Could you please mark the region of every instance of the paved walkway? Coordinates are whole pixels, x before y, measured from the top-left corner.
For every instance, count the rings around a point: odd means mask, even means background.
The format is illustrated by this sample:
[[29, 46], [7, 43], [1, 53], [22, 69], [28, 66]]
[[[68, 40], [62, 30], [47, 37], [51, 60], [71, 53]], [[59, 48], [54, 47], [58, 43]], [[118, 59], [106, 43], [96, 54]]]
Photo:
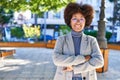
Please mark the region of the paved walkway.
[[[53, 50], [54, 49], [38, 48], [18, 48], [16, 49], [16, 53], [15, 55], [10, 57], [3, 60], [0, 60], [0, 80], [53, 80], [53, 79], [55, 72], [56, 68], [53, 63], [52, 60], [52, 55], [51, 57]], [[103, 73], [97, 73], [98, 79], [99, 80], [120, 80], [120, 51], [116, 50], [110, 50], [109, 57], [109, 68], [107, 72]], [[2, 64], [4, 64], [4, 67], [2, 67]]]

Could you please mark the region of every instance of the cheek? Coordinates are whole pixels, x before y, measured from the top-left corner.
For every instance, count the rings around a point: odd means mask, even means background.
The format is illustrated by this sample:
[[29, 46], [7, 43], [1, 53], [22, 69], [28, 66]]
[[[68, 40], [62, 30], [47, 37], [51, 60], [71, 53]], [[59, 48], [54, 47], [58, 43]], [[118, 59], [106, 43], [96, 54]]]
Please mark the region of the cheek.
[[85, 26], [85, 24], [83, 24], [83, 29]]
[[70, 25], [71, 27], [75, 24], [71, 22]]

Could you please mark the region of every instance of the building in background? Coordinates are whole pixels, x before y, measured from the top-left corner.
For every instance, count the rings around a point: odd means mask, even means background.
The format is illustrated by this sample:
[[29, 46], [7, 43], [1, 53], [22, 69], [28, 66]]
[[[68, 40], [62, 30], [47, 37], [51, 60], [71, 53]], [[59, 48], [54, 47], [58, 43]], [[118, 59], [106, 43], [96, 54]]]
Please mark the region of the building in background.
[[[92, 25], [96, 25], [99, 23], [97, 21], [99, 20], [99, 16], [101, 3], [101, 0], [77, 0], [78, 3], [82, 3], [85, 4], [86, 3], [92, 5], [95, 10], [95, 13], [94, 18], [92, 24]], [[109, 0], [105, 0], [105, 17], [107, 18], [105, 18], [107, 25], [111, 25], [113, 24], [106, 19], [112, 17], [113, 17], [113, 3], [110, 3]]]
[[[55, 30], [56, 28], [54, 27], [61, 25], [59, 26], [64, 25], [65, 25], [64, 18], [64, 8], [63, 8], [58, 12], [50, 11], [46, 12], [46, 18], [42, 17], [37, 18], [37, 24], [41, 24], [40, 25], [42, 29], [40, 29], [44, 31], [42, 31], [43, 35], [45, 30], [46, 33], [46, 31], [48, 32], [44, 35], [47, 35], [47, 33], [52, 33], [53, 37], [52, 35], [53, 38], [56, 34], [54, 33], [56, 33]], [[97, 29], [99, 17], [100, 12], [101, 0], [76, 0], [78, 4], [79, 3], [88, 4], [92, 5], [95, 10], [95, 13], [93, 21], [91, 25], [92, 27], [92, 29], [97, 30], [98, 28]], [[29, 11], [16, 13], [15, 14], [14, 18], [17, 23], [20, 24], [35, 24], [35, 19], [36, 21], [35, 16], [35, 14], [33, 14], [28, 10]], [[110, 0], [105, 0], [105, 15], [106, 27], [107, 25], [106, 30], [112, 32], [111, 25], [112, 27], [112, 22], [108, 21], [107, 19], [111, 17], [113, 17], [113, 10], [114, 4], [110, 2], [108, 1]], [[47, 26], [48, 27], [45, 27], [45, 23]], [[58, 37], [58, 34], [57, 35]]]
[[[47, 14], [46, 17], [47, 15], [46, 24], [50, 24], [57, 25], [55, 24], [60, 25], [65, 25], [63, 14], [64, 14], [64, 9], [65, 8], [61, 9], [61, 11], [54, 13], [56, 12], [51, 11], [47, 12]], [[35, 18], [34, 20], [35, 17], [33, 13], [32, 15], [30, 11], [26, 11], [26, 12], [15, 13], [15, 18], [13, 18], [17, 21], [19, 22], [17, 23], [29, 23], [34, 24], [35, 20], [34, 22]], [[98, 24], [97, 21], [99, 20], [99, 16], [100, 10], [101, 0], [75, 0], [79, 3], [84, 3], [82, 4], [86, 3], [89, 4], [93, 6], [95, 10], [95, 15], [93, 16], [95, 16], [93, 21], [92, 24], [93, 25], [97, 25]], [[106, 0], [106, 4], [105, 2], [106, 6], [106, 10], [105, 8], [106, 15], [106, 19], [107, 25], [111, 25], [112, 23], [108, 21], [107, 22], [107, 18], [109, 18], [113, 16], [113, 3], [110, 3], [109, 0]], [[37, 21], [38, 19], [38, 24], [44, 24], [44, 18], [38, 18]], [[20, 18], [19, 20], [19, 16], [21, 18], [20, 14], [21, 16], [22, 14], [22, 20], [23, 18], [22, 22]]]

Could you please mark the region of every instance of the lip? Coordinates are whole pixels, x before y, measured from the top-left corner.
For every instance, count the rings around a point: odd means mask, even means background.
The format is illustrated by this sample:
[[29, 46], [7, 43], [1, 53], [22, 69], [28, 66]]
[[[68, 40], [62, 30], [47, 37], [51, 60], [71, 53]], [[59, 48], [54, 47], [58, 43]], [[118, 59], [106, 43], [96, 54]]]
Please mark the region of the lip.
[[75, 25], [75, 28], [80, 28], [82, 26], [78, 25]]

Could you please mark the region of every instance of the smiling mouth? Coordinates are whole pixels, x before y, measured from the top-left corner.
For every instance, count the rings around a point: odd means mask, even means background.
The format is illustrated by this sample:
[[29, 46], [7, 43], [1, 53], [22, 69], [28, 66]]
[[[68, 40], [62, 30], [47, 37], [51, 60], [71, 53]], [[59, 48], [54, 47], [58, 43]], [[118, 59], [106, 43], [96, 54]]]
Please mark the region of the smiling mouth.
[[78, 25], [75, 25], [75, 28], [80, 28], [82, 26]]

